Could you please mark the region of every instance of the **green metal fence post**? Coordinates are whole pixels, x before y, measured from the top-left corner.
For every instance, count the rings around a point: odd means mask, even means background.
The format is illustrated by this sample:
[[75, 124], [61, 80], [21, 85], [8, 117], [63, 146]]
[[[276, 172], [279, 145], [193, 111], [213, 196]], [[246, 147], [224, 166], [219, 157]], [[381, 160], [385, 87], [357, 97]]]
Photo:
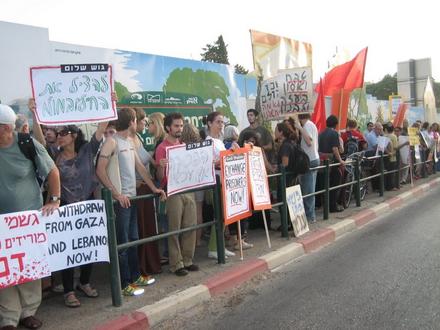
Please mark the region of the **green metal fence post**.
[[380, 156], [380, 179], [379, 196], [381, 196], [381, 198], [384, 194], [384, 157], [383, 152], [379, 152]]
[[398, 149], [396, 152], [396, 156], [397, 172], [395, 174], [396, 181], [397, 187], [400, 187], [401, 174], [400, 171], [400, 152]]
[[361, 206], [361, 196], [360, 189], [361, 185], [360, 180], [360, 162], [358, 158], [357, 157], [354, 161], [354, 174], [356, 182], [355, 186], [355, 190], [356, 206], [359, 207]]
[[323, 213], [323, 219], [325, 220], [329, 219], [329, 215], [330, 203], [329, 198], [330, 200], [330, 190], [329, 192], [330, 184], [330, 169], [329, 164], [330, 164], [328, 159], [324, 159], [324, 167], [325, 165], [324, 172], [324, 188], [325, 190], [324, 195], [324, 199], [323, 208], [324, 206]]
[[288, 218], [287, 214], [288, 210], [287, 207], [286, 186], [286, 171], [285, 167], [281, 165], [280, 168], [281, 175], [280, 180], [280, 186], [281, 200], [283, 203], [280, 208], [281, 208], [281, 213], [280, 211], [281, 219], [281, 236], [284, 237], [288, 238]]
[[111, 285], [112, 305], [119, 308], [122, 304], [121, 286], [119, 268], [119, 263], [117, 245], [116, 233], [115, 224], [115, 217], [113, 207], [113, 202], [111, 193], [108, 189], [104, 188], [102, 190], [102, 196], [104, 200], [105, 204], [107, 219], [108, 242], [110, 262], [110, 275]]
[[224, 233], [224, 229], [223, 212], [221, 198], [221, 184], [220, 177], [216, 174], [216, 181], [217, 183], [215, 187], [213, 187], [213, 202], [215, 218], [216, 234], [217, 252], [218, 264], [225, 264], [225, 250]]
[[421, 162], [422, 162], [421, 167], [422, 165], [421, 172], [422, 178], [427, 178], [426, 163], [426, 150], [422, 150], [424, 149], [420, 150]]

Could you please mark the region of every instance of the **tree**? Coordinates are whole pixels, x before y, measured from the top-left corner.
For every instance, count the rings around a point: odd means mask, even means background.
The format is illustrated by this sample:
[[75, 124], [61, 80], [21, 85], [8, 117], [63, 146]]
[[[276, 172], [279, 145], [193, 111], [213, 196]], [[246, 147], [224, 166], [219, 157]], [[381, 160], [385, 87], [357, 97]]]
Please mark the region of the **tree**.
[[[221, 34], [217, 40], [214, 44], [207, 44], [206, 47], [202, 48], [203, 52], [200, 54], [202, 58], [201, 60], [203, 61], [216, 63], [225, 64], [229, 65], [227, 46], [224, 41], [224, 40]], [[234, 65], [235, 73], [240, 74], [248, 74], [249, 71], [242, 66], [238, 64]]]
[[243, 74], [245, 75], [249, 73], [249, 70], [246, 69], [242, 66], [238, 64], [237, 63], [234, 67], [235, 69], [235, 73], [238, 74]]
[[218, 63], [227, 64], [229, 64], [228, 54], [227, 50], [227, 46], [224, 42], [222, 35], [220, 35], [217, 40], [213, 45], [209, 44], [205, 45], [207, 46], [201, 49], [205, 52], [200, 54], [202, 57], [202, 61]]
[[122, 100], [124, 97], [129, 95], [130, 93], [126, 86], [125, 86], [121, 83], [117, 81], [116, 80], [114, 84], [115, 88], [115, 91], [117, 96], [119, 100]]
[[208, 104], [212, 104], [215, 110], [221, 111], [230, 121], [231, 125], [238, 125], [237, 120], [231, 109], [228, 99], [230, 92], [223, 78], [218, 72], [202, 70], [201, 69], [194, 71], [189, 68], [177, 68], [171, 72], [162, 90], [166, 93], [174, 92], [178, 93], [193, 94], [199, 96]]
[[392, 76], [388, 74], [384, 76], [382, 80], [376, 83], [371, 83], [366, 85], [366, 89], [367, 93], [373, 95], [379, 100], [388, 100], [390, 95], [397, 94], [397, 72]]

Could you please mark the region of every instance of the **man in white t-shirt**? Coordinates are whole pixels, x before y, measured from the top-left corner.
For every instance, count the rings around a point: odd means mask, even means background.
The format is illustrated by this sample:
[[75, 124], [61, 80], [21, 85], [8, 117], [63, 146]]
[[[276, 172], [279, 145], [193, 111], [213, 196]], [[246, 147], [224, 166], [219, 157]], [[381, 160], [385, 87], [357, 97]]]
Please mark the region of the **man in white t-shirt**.
[[[320, 163], [318, 149], [318, 131], [316, 126], [310, 119], [310, 114], [299, 114], [298, 117], [301, 125], [297, 124], [297, 128], [301, 133], [301, 147], [307, 154], [310, 160], [310, 168], [317, 167]], [[317, 172], [316, 170], [311, 170], [299, 177], [302, 193], [304, 195], [316, 192], [315, 191]], [[315, 196], [311, 196], [304, 199], [304, 205], [306, 216], [309, 222], [316, 222], [315, 209]]]

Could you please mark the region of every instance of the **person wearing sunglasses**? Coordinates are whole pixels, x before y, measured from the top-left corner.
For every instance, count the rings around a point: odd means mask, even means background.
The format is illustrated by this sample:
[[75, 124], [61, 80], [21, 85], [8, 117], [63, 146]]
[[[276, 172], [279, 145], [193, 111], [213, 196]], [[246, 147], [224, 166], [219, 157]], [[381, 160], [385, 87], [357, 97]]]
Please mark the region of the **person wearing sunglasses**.
[[[75, 125], [61, 126], [56, 128], [56, 143], [45, 143], [40, 125], [35, 120], [33, 128], [36, 139], [44, 145], [54, 160], [60, 173], [61, 189], [60, 204], [61, 206], [82, 201], [94, 199], [94, 192], [98, 185], [98, 180], [95, 173], [95, 159], [107, 128], [108, 122], [103, 122], [99, 124], [97, 129], [90, 141], [86, 140], [81, 129]], [[64, 302], [67, 307], [79, 307], [81, 304], [76, 296], [74, 288], [74, 267], [61, 271], [64, 294]], [[92, 269], [92, 264], [81, 265], [80, 283], [75, 288], [87, 297], [94, 298], [98, 296], [98, 292], [90, 284], [90, 280]], [[35, 115], [35, 101], [30, 98], [29, 103], [29, 110]]]

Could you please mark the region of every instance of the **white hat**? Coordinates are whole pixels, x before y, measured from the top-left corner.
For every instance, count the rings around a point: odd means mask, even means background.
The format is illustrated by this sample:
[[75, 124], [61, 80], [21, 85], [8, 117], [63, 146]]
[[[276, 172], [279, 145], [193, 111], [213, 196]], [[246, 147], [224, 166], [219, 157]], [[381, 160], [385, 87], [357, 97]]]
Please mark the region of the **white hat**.
[[6, 105], [0, 104], [0, 124], [15, 124], [16, 118], [16, 114], [11, 107], [10, 107]]

